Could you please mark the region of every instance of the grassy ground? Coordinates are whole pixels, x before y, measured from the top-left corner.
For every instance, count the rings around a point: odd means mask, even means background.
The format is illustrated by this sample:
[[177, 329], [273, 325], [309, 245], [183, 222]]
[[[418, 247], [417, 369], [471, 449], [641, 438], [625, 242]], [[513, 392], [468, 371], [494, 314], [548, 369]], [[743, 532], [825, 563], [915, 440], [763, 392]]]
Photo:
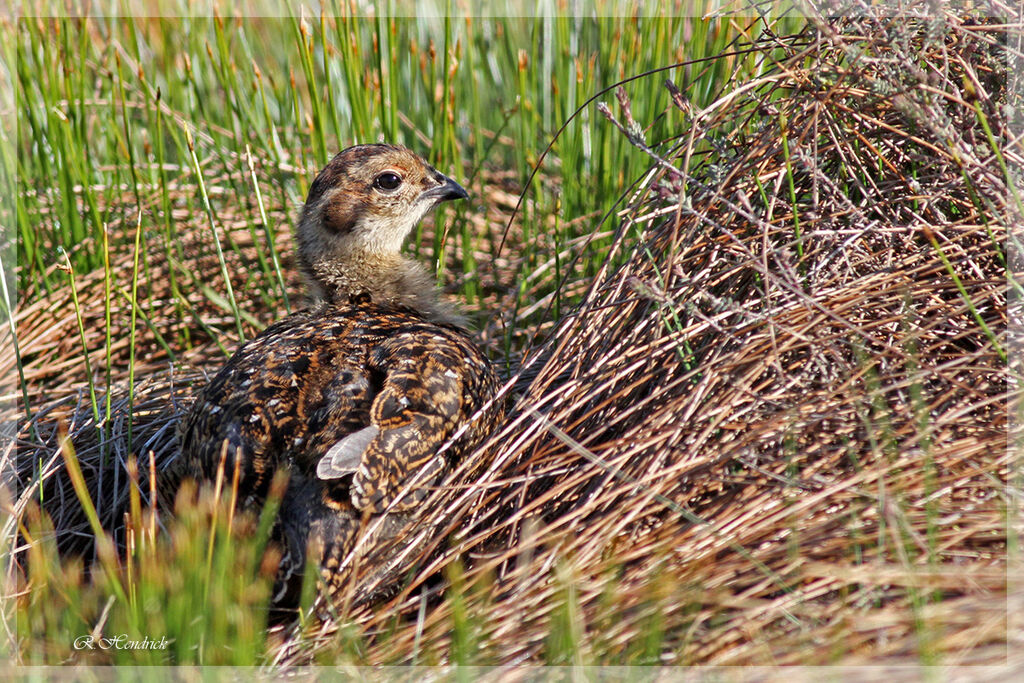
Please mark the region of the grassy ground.
[[[311, 175], [341, 147], [382, 138], [409, 145], [471, 187], [475, 200], [449, 223], [450, 234], [416, 235], [409, 248], [431, 262], [470, 306], [497, 287], [509, 287], [536, 270], [539, 260], [585, 234], [648, 163], [611, 126], [596, 125], [594, 108], [586, 107], [555, 141], [540, 181], [529, 186], [508, 247], [499, 255], [501, 225], [556, 129], [589, 97], [618, 80], [676, 62], [719, 55], [736, 39], [755, 36], [759, 26], [696, 19], [551, 17], [494, 20], [479, 18], [359, 18], [336, 16], [281, 19], [180, 19], [60, 21], [26, 20], [18, 24], [18, 41], [8, 41], [6, 57], [23, 101], [20, 133], [25, 154], [8, 160], [9, 178], [22, 177], [31, 191], [18, 194], [19, 284], [24, 292], [65, 286], [67, 274], [53, 267], [58, 247], [68, 249], [72, 267], [84, 274], [102, 269], [105, 252], [131, 250], [140, 204], [145, 213], [139, 280], [150, 284], [152, 252], [182, 259], [181, 217], [212, 218], [207, 230], [227, 230], [232, 219], [259, 224], [261, 209], [273, 222], [288, 221], [304, 196]], [[664, 73], [686, 83], [699, 105], [709, 101], [732, 68], [756, 72], [753, 62], [736, 56]], [[655, 77], [634, 83], [636, 115], [653, 122], [652, 134], [662, 137], [683, 123]], [[272, 310], [288, 308], [285, 288], [270, 249], [260, 253], [244, 286]], [[171, 286], [179, 319], [190, 320], [187, 298], [180, 293], [196, 284], [171, 268]], [[554, 290], [558, 277], [576, 275], [567, 269], [539, 276], [553, 281], [530, 283], [540, 292]], [[592, 272], [605, 245], [599, 239], [578, 273]], [[229, 292], [217, 292], [231, 316], [241, 318]], [[503, 268], [482, 283], [477, 267]], [[514, 301], [526, 305], [525, 290]]]
[[[1021, 30], [975, 26], [954, 13], [922, 23], [881, 17], [817, 23], [774, 11], [757, 16], [686, 17], [354, 18], [343, 3], [331, 15], [276, 18], [24, 19], [3, 24], [3, 64], [17, 90], [17, 130], [4, 150], [2, 176], [13, 202], [0, 221], [17, 251], [5, 357], [16, 414], [18, 495], [7, 524], [27, 546], [9, 566], [5, 618], [20, 634], [6, 646], [24, 664], [476, 663], [633, 664], [863, 663], [888, 659], [929, 664], [999, 662], [1015, 624], [1007, 619], [1007, 566], [1017, 544], [1007, 410], [1017, 397], [1007, 366], [1009, 230], [1022, 208], [1006, 174], [1022, 158], [1019, 143], [1005, 145], [1005, 52]], [[488, 354], [520, 378], [518, 407], [507, 424], [424, 510], [421, 533], [447, 541], [410, 564], [401, 590], [378, 603], [267, 634], [263, 609], [275, 560], [265, 542], [272, 506], [257, 520], [232, 515], [232, 490], [154, 494], [155, 473], [174, 458], [173, 424], [193, 390], [242, 340], [302, 302], [291, 259], [290, 228], [311, 176], [341, 146], [382, 138], [410, 145], [465, 184], [473, 198], [425, 223], [408, 248], [437, 269], [439, 283], [465, 307]], [[75, 650], [76, 637], [123, 634], [170, 640], [166, 650]]]

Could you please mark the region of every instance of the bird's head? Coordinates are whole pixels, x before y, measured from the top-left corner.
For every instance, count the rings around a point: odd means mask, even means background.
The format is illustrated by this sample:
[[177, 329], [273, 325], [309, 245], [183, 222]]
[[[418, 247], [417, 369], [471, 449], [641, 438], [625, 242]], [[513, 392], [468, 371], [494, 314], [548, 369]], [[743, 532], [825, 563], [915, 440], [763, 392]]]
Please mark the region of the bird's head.
[[297, 227], [298, 257], [300, 267], [315, 287], [334, 273], [350, 271], [362, 264], [385, 263], [398, 257], [403, 241], [426, 213], [444, 201], [468, 197], [466, 191], [455, 181], [436, 170], [418, 155], [403, 147], [384, 144], [366, 144], [350, 147], [338, 153], [318, 175], [312, 184]]

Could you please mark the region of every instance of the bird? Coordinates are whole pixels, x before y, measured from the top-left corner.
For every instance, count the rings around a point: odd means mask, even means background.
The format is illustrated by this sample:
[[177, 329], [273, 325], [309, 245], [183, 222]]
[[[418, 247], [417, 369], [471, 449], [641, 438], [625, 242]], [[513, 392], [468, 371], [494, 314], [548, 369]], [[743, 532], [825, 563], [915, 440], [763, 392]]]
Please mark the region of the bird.
[[[289, 477], [273, 532], [282, 552], [272, 603], [285, 610], [296, 607], [306, 554], [320, 558], [319, 575], [330, 599], [343, 594], [347, 579], [345, 561], [360, 537], [368, 518], [389, 518], [378, 527], [377, 541], [393, 535], [462, 454], [483, 440], [501, 412], [488, 412], [500, 384], [490, 361], [473, 340], [453, 306], [445, 302], [426, 267], [401, 252], [404, 241], [423, 217], [442, 202], [469, 198], [465, 189], [407, 148], [384, 143], [358, 145], [342, 150], [314, 177], [296, 226], [297, 264], [306, 281], [310, 305], [275, 322], [243, 344], [200, 392], [178, 429], [184, 475], [212, 482], [220, 469], [229, 481], [237, 467], [239, 505], [256, 509], [265, 501], [274, 472], [285, 468]], [[455, 436], [456, 440], [442, 454], [438, 451]]]

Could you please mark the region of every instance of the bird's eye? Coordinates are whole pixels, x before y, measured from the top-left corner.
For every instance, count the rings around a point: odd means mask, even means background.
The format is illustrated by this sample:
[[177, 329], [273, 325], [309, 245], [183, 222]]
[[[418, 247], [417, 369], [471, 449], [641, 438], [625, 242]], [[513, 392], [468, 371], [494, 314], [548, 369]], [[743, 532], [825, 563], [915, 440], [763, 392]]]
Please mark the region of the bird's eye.
[[394, 172], [387, 171], [380, 174], [374, 179], [373, 184], [374, 187], [380, 190], [387, 191], [392, 191], [398, 188], [402, 182], [402, 178]]

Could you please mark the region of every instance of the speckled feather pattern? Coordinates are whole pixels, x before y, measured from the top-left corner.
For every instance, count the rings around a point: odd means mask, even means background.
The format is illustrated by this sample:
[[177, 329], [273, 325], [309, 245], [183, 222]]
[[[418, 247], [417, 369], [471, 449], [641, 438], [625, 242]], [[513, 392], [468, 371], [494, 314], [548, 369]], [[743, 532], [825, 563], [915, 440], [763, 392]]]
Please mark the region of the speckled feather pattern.
[[[285, 584], [303, 558], [307, 541], [321, 546], [322, 575], [333, 593], [343, 581], [336, 568], [351, 548], [362, 513], [400, 512], [422, 500], [446, 464], [436, 455], [439, 448], [493, 396], [499, 382], [487, 359], [458, 326], [428, 321], [412, 310], [360, 301], [346, 305], [323, 304], [282, 319], [242, 346], [204, 389], [180, 429], [187, 476], [213, 480], [223, 457], [228, 476], [239, 467], [239, 488], [244, 505], [259, 505], [277, 468], [287, 468], [292, 479], [282, 504], [280, 534], [287, 556], [281, 565]], [[322, 481], [315, 476], [318, 460], [340, 439], [372, 423], [380, 432], [369, 444], [353, 477]], [[447, 453], [449, 462], [458, 458], [461, 446], [476, 444], [493, 420], [479, 418]], [[418, 473], [421, 479], [401, 501], [394, 497]]]

